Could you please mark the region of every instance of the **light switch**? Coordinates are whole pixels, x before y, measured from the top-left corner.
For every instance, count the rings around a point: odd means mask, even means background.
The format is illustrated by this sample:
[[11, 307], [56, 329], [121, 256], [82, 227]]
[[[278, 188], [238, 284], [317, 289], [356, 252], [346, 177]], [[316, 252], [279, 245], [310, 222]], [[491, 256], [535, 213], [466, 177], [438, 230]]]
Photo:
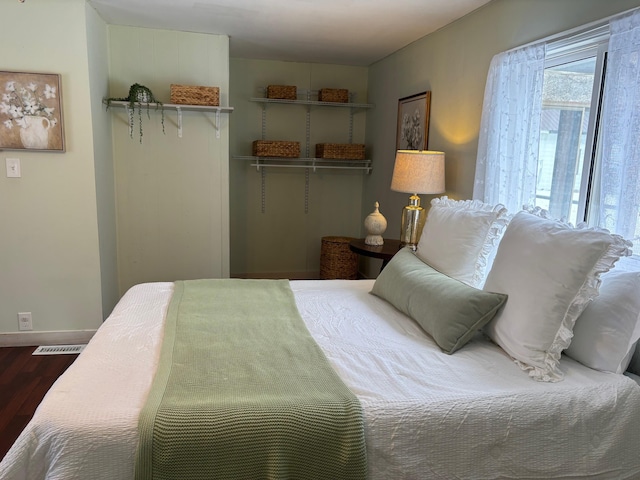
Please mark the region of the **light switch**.
[[13, 178], [17, 178], [21, 177], [20, 159], [16, 158], [6, 158], [6, 171], [7, 177]]

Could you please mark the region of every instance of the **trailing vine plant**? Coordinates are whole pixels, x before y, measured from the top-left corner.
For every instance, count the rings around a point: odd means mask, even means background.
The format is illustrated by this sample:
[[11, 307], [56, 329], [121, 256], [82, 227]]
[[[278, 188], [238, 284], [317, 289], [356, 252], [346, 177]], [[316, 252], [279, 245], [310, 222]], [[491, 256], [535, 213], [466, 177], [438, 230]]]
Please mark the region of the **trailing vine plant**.
[[147, 116], [150, 120], [149, 103], [156, 103], [156, 110], [160, 109], [162, 114], [161, 121], [163, 134], [165, 133], [164, 112], [163, 103], [155, 98], [150, 89], [146, 86], [135, 83], [130, 86], [128, 97], [122, 98], [107, 98], [105, 101], [107, 111], [113, 101], [125, 101], [129, 103], [128, 115], [129, 117], [129, 127], [130, 137], [133, 138], [134, 116], [137, 105], [137, 110], [139, 122], [139, 135], [140, 143], [142, 143], [143, 134], [142, 119], [142, 106], [146, 103]]

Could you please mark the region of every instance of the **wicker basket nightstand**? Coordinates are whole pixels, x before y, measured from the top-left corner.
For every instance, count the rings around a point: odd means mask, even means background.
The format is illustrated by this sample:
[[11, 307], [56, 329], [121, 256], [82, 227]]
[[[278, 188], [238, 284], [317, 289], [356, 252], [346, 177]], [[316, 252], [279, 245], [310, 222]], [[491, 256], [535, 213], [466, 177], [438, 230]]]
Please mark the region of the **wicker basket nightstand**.
[[358, 267], [358, 257], [350, 248], [350, 242], [355, 239], [349, 237], [330, 236], [322, 238], [321, 254], [320, 259], [320, 279], [346, 279], [353, 280], [357, 279]]

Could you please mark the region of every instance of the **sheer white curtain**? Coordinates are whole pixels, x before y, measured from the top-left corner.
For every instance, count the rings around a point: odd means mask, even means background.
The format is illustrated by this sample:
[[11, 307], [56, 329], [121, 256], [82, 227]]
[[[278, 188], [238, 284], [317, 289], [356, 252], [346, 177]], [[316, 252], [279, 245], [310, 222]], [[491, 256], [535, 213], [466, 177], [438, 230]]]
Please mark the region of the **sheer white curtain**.
[[599, 188], [595, 189], [589, 212], [589, 223], [603, 227], [633, 241], [635, 255], [640, 254], [640, 224], [639, 220], [640, 208], [640, 11], [636, 11], [610, 21], [610, 38], [609, 43], [601, 127], [600, 147], [601, 155], [597, 175], [599, 179]]
[[497, 54], [492, 60], [486, 84], [479, 140], [473, 197], [490, 204], [503, 203], [512, 213], [522, 209], [523, 205], [533, 205], [535, 201], [543, 82], [544, 78], [544, 68], [545, 48], [543, 43]]

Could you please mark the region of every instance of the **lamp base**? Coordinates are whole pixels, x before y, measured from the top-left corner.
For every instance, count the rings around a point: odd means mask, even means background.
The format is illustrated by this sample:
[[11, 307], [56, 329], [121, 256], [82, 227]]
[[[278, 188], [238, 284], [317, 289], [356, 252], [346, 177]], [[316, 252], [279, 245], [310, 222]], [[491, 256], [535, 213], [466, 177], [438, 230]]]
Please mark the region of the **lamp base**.
[[401, 247], [408, 247], [415, 252], [426, 220], [426, 215], [425, 211], [420, 205], [420, 200], [419, 195], [415, 194], [411, 196], [409, 205], [405, 206], [402, 213], [401, 226], [400, 243]]

